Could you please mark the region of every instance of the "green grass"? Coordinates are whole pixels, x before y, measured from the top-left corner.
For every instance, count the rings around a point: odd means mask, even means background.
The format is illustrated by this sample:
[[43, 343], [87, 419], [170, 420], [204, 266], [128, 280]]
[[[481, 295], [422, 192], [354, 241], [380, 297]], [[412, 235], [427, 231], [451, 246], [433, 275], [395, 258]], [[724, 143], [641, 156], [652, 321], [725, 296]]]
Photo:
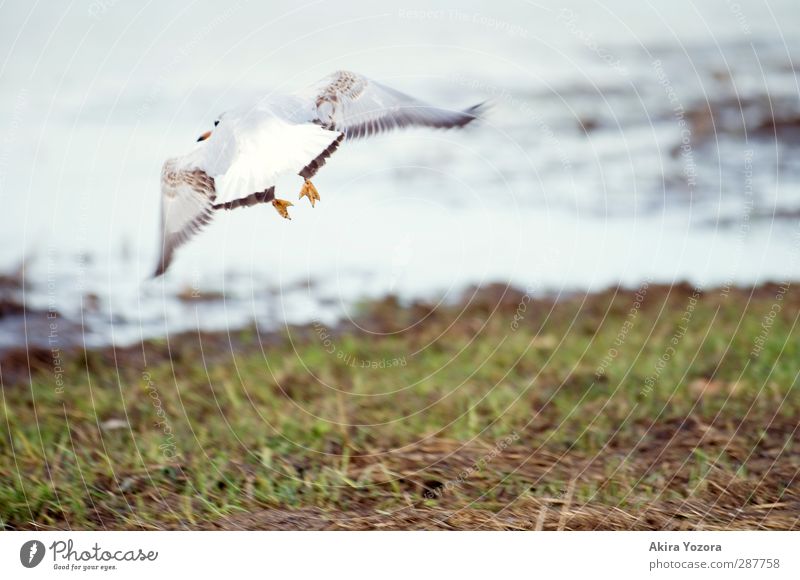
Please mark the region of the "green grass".
[[[632, 291], [558, 300], [533, 300], [492, 287], [451, 306], [400, 305], [392, 299], [364, 305], [358, 320], [364, 330], [305, 327], [261, 337], [253, 328], [228, 335], [181, 336], [130, 349], [66, 355], [65, 388], [59, 393], [47, 363], [38, 363], [32, 383], [4, 384], [0, 404], [4, 435], [0, 440], [0, 524], [6, 528], [166, 528], [251, 525], [238, 518], [269, 511], [359, 515], [391, 523], [398, 510], [411, 509], [416, 514], [503, 514], [502, 527], [527, 526], [614, 528], [613, 509], [636, 516], [634, 527], [657, 527], [668, 521], [690, 526], [733, 527], [751, 507], [763, 516], [754, 527], [795, 527], [797, 502], [800, 333], [797, 327], [798, 297], [773, 285], [755, 290], [709, 291], [699, 296], [688, 319], [693, 289], [649, 287], [639, 309]], [[690, 502], [699, 502], [709, 509], [688, 524], [680, 510]], [[600, 510], [593, 525], [569, 511], [577, 506]], [[763, 324], [777, 302], [780, 306], [765, 334]], [[648, 514], [661, 513], [660, 523], [648, 524]], [[426, 527], [424, 523], [399, 522], [396, 527]], [[451, 527], [471, 527], [469, 519]], [[752, 354], [757, 338], [762, 350]]]

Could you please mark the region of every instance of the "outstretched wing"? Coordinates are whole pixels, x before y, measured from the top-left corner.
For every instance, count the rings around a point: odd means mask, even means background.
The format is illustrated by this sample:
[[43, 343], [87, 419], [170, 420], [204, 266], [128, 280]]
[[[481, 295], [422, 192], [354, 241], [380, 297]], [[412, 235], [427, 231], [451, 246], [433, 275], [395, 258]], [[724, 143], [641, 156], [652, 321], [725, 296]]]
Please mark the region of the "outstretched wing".
[[171, 262], [175, 250], [192, 236], [200, 231], [211, 219], [215, 197], [214, 180], [200, 169], [180, 170], [174, 166], [173, 160], [169, 160], [165, 164], [162, 174], [161, 235], [161, 255], [153, 277], [163, 274]]
[[433, 106], [401, 92], [349, 71], [338, 71], [324, 78], [302, 94], [313, 99], [315, 119], [324, 128], [344, 133], [348, 139], [366, 137], [381, 132], [409, 126], [420, 126], [438, 128], [449, 128], [462, 127], [474, 120], [482, 111], [484, 104], [479, 104], [462, 111], [453, 111]]

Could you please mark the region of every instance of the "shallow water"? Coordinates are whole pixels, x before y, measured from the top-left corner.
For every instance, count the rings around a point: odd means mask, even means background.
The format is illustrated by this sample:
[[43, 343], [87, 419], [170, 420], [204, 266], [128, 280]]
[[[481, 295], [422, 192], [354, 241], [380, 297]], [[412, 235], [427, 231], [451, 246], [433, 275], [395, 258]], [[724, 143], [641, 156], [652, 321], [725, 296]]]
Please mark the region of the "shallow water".
[[[88, 344], [125, 343], [182, 330], [235, 328], [255, 321], [268, 326], [345, 316], [362, 298], [394, 293], [403, 298], [451, 299], [472, 283], [506, 282], [539, 294], [681, 280], [701, 285], [797, 280], [800, 274], [800, 106], [794, 61], [800, 50], [796, 9], [790, 1], [751, 6], [729, 2], [669, 2], [669, 8], [626, 3], [487, 3], [393, 8], [366, 3], [248, 3], [179, 5], [97, 0], [53, 8], [20, 1], [3, 4], [0, 25], [0, 106], [0, 192], [4, 208], [0, 233], [0, 266], [9, 273], [23, 268], [24, 288], [2, 291], [31, 310], [57, 311], [71, 339]], [[185, 152], [220, 112], [266, 91], [295, 89], [337, 68], [350, 68], [441, 105], [460, 108], [488, 98], [494, 105], [483, 123], [461, 132], [410, 131], [343, 146], [314, 180], [323, 198], [315, 209], [297, 203], [291, 222], [280, 220], [270, 206], [225, 214], [183, 250], [165, 278], [147, 280], [156, 260], [160, 165], [167, 156]], [[46, 320], [9, 315], [0, 318], [0, 347], [47, 342]], [[279, 183], [279, 195], [294, 200], [300, 179]]]

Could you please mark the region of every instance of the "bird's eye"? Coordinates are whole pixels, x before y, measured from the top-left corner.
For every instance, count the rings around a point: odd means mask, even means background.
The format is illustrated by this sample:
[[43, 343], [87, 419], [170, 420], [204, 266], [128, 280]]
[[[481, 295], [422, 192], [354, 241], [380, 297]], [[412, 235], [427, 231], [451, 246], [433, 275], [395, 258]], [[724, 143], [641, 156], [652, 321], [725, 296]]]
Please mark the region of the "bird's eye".
[[218, 126], [220, 121], [219, 120], [215, 120], [214, 123], [215, 128], [217, 126]]

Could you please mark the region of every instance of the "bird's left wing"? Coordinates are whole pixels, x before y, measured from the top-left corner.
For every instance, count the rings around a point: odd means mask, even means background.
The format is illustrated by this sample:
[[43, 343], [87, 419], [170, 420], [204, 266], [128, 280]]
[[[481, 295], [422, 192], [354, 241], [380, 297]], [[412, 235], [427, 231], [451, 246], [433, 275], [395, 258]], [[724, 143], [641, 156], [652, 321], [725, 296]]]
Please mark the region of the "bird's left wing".
[[300, 93], [302, 97], [311, 101], [316, 122], [327, 129], [343, 132], [348, 139], [368, 137], [374, 134], [398, 128], [413, 126], [439, 128], [450, 128], [463, 127], [478, 117], [485, 107], [482, 103], [468, 108], [462, 111], [450, 110], [434, 106], [363, 76], [349, 71], [337, 71]]

